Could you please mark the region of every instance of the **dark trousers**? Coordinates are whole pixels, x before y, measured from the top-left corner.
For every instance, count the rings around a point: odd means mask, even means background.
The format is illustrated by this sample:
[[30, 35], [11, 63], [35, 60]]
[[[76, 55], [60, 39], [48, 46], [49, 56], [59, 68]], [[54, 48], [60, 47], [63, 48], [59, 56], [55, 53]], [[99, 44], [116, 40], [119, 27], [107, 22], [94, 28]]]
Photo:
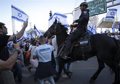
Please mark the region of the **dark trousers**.
[[12, 72], [13, 70], [14, 78], [18, 80], [18, 82], [22, 82], [22, 65], [16, 62], [14, 66]]
[[0, 71], [0, 84], [15, 84], [15, 82], [13, 74], [10, 70], [6, 70], [4, 71]]
[[68, 55], [69, 52], [68, 51], [70, 50], [71, 46], [72, 43], [83, 35], [86, 31], [86, 29], [84, 28], [77, 28], [74, 32], [70, 34], [70, 35], [66, 40], [64, 50], [64, 52]]

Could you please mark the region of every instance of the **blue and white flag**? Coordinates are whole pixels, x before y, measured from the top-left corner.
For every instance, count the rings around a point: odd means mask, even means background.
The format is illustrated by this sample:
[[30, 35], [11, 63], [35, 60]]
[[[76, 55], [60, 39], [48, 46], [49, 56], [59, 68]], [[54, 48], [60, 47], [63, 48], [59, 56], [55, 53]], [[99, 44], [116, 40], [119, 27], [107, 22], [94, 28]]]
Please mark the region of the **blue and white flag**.
[[113, 22], [112, 27], [112, 32], [114, 33], [116, 29], [119, 30], [120, 30], [120, 22]]
[[119, 32], [120, 31], [120, 21], [118, 25], [119, 25], [118, 27]]
[[116, 32], [115, 31], [114, 24], [113, 22], [112, 29], [112, 33]]
[[36, 34], [36, 36], [43, 36], [43, 33], [38, 30], [34, 24], [34, 31]]
[[108, 19], [112, 21], [114, 21], [116, 13], [117, 13], [117, 9], [108, 9], [107, 16], [106, 14], [106, 19]]
[[91, 24], [89, 24], [87, 28], [87, 30], [91, 32], [92, 34], [96, 34], [96, 26]]
[[12, 18], [17, 20], [20, 21], [24, 22], [28, 19], [28, 15], [23, 11], [15, 7], [16, 6], [11, 5], [12, 11]]
[[52, 25], [55, 20], [56, 18], [57, 20], [58, 21], [66, 27], [68, 27], [67, 16], [63, 14], [59, 13], [55, 13], [49, 18], [48, 22], [49, 20], [49, 27]]

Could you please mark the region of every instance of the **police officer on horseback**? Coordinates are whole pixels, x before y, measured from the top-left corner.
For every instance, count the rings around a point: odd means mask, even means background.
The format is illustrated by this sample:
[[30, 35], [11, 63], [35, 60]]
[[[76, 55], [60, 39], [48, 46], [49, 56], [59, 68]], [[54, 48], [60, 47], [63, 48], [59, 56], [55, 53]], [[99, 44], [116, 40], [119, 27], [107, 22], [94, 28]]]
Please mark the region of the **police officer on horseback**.
[[76, 26], [77, 28], [74, 32], [70, 34], [70, 36], [66, 39], [65, 44], [63, 51], [63, 56], [62, 54], [63, 58], [67, 57], [70, 52], [69, 51], [71, 47], [71, 44], [76, 40], [81, 37], [82, 37], [83, 33], [84, 35], [87, 30], [87, 27], [89, 19], [89, 12], [88, 8], [87, 10], [88, 6], [87, 2], [84, 2], [80, 4], [81, 15], [80, 15], [78, 20], [77, 20], [72, 23], [76, 25], [70, 25], [74, 27]]

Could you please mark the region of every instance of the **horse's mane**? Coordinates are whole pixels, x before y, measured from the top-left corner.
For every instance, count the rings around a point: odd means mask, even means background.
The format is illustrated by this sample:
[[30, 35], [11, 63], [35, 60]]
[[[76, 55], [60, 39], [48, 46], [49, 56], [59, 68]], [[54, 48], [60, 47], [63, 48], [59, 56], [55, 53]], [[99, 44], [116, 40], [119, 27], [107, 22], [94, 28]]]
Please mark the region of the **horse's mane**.
[[57, 27], [56, 31], [58, 31], [58, 34], [56, 34], [57, 38], [57, 43], [59, 47], [66, 39], [68, 35], [67, 32], [67, 28], [63, 25], [61, 23], [57, 23], [58, 26]]
[[56, 20], [54, 22], [44, 34], [44, 36], [50, 38], [54, 35], [56, 35], [57, 42], [58, 46], [62, 43], [64, 42], [68, 35], [67, 32], [67, 28], [62, 24]]
[[67, 33], [67, 31], [68, 29], [63, 25], [59, 22], [59, 23], [56, 24], [60, 26], [58, 27], [60, 31], [64, 32], [62, 33]]

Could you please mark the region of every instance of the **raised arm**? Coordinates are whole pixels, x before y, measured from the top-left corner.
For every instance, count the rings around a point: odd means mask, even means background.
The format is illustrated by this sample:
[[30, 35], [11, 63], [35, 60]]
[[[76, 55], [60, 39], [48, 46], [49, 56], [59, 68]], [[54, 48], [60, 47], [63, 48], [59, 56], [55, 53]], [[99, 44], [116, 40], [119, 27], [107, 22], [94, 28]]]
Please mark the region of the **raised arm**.
[[[15, 35], [17, 39], [21, 38], [23, 35], [26, 28], [28, 24], [28, 19], [27, 21], [23, 23], [23, 26], [21, 30]], [[13, 35], [9, 37], [9, 41], [13, 40], [14, 39], [14, 35]]]

